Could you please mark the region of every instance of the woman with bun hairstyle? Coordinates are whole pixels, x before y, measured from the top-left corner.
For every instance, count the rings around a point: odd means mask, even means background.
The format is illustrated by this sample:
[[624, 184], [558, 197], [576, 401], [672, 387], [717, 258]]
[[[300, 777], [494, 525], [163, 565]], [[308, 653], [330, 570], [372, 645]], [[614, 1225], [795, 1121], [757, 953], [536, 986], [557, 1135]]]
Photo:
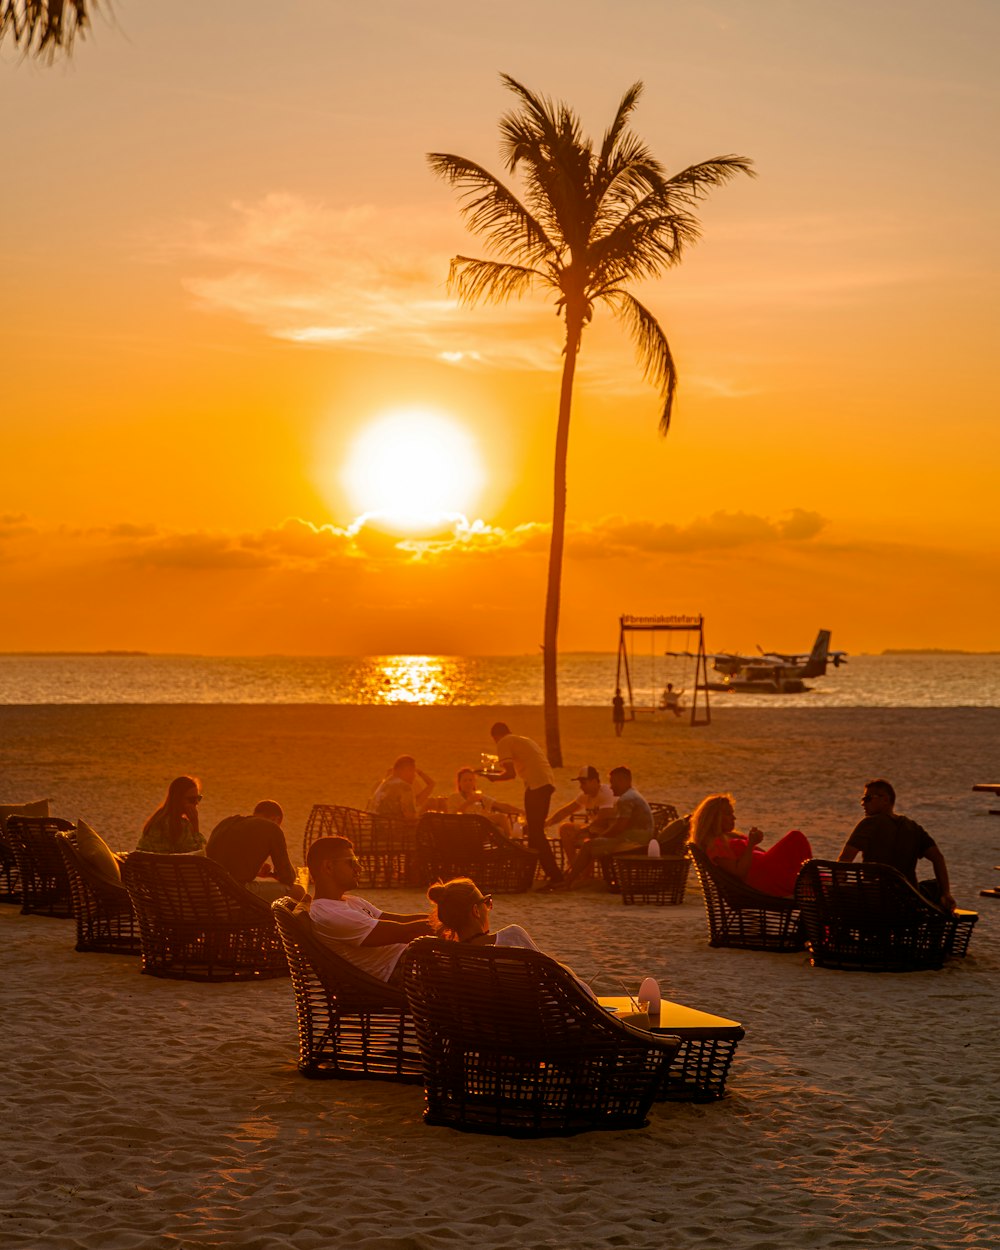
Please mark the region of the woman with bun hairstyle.
[[465, 944], [487, 946], [493, 945], [520, 947], [538, 951], [538, 947], [524, 929], [517, 925], [506, 926], [495, 932], [491, 932], [490, 920], [493, 903], [493, 894], [484, 895], [470, 878], [458, 878], [445, 883], [438, 882], [428, 889], [427, 896], [432, 905], [430, 923], [437, 936]]

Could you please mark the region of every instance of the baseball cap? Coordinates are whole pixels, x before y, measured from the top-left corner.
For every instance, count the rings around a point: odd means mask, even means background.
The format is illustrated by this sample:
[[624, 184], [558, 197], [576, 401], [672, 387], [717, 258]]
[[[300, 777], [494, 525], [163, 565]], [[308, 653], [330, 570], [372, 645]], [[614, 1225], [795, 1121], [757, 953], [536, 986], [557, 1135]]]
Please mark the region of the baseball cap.
[[586, 780], [600, 780], [600, 775], [597, 769], [593, 765], [581, 767], [579, 775], [571, 779], [578, 782], [582, 782]]

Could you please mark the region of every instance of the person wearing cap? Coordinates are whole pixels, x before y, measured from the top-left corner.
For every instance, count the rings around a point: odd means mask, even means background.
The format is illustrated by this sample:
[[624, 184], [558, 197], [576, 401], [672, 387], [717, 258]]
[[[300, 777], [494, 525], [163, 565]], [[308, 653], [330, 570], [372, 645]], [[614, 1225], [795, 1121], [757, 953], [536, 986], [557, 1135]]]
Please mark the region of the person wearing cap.
[[[580, 769], [579, 775], [572, 779], [580, 784], [580, 792], [574, 800], [557, 810], [546, 822], [546, 827], [550, 827], [560, 822], [559, 833], [564, 863], [571, 865], [579, 847], [586, 838], [596, 836], [603, 827], [610, 824], [615, 801], [615, 797], [610, 785], [601, 783], [599, 771], [591, 764]], [[573, 823], [572, 816], [580, 811], [587, 815], [587, 821], [582, 825]]]
[[646, 801], [633, 786], [631, 770], [625, 766], [619, 766], [610, 770], [609, 781], [616, 800], [609, 822], [595, 829], [596, 821], [582, 831], [586, 836], [570, 870], [556, 888], [568, 890], [589, 871], [594, 861], [602, 856], [619, 853], [645, 846], [654, 835], [654, 823], [651, 809]]

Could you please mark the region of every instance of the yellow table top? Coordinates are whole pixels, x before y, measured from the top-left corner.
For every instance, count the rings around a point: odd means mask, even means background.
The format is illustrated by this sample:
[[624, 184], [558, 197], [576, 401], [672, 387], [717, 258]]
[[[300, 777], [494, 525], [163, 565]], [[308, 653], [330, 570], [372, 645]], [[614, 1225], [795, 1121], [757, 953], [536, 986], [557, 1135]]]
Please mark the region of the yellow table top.
[[[738, 1022], [695, 1009], [667, 1000], [661, 1000], [659, 1021], [651, 1018], [650, 1025], [681, 1036], [710, 1036], [738, 1030], [740, 1036], [744, 1036], [744, 1030]], [[626, 996], [599, 996], [598, 1001], [603, 1008], [615, 1008], [617, 1014], [624, 1016], [636, 1011], [634, 1000]]]

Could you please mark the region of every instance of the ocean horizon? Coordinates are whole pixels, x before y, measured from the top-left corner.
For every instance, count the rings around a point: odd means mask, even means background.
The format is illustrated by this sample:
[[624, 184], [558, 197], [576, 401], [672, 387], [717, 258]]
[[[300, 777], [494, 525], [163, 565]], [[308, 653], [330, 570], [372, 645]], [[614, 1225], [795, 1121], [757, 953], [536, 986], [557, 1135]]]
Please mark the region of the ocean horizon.
[[[542, 702], [542, 655], [503, 656], [391, 655], [367, 656], [218, 656], [109, 651], [105, 652], [0, 653], [0, 705], [75, 704], [301, 704], [456, 706], [539, 706]], [[807, 693], [782, 695], [710, 692], [711, 707], [1000, 707], [1000, 652], [896, 651], [856, 655], [821, 678], [809, 679]], [[617, 675], [616, 652], [564, 652], [559, 659], [559, 702], [565, 706], [610, 706]], [[646, 653], [630, 655], [633, 702], [638, 714], [652, 713], [667, 680], [684, 691], [688, 704], [694, 684], [694, 660]], [[623, 695], [629, 696], [623, 675]]]

